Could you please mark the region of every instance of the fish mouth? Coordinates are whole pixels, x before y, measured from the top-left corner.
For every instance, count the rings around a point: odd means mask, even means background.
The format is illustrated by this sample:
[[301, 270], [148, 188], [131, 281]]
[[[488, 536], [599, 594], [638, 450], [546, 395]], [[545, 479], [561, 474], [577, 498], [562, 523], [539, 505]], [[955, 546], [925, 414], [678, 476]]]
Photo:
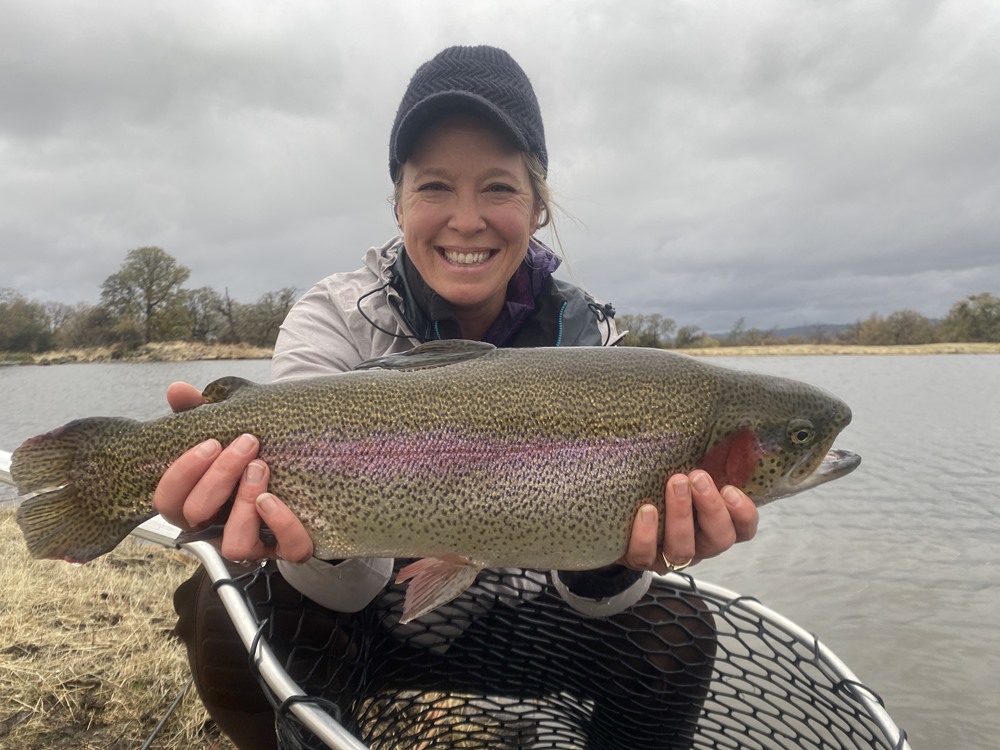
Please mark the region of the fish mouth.
[[847, 475], [856, 469], [861, 464], [861, 456], [848, 450], [838, 449], [830, 449], [816, 468], [810, 473], [799, 481], [793, 481], [794, 470], [807, 461], [809, 457], [804, 457], [783, 479], [781, 483], [775, 487], [773, 493], [768, 493], [767, 502], [783, 498], [815, 487]]
[[844, 476], [855, 470], [861, 464], [861, 455], [842, 449], [830, 449], [819, 466], [798, 485], [802, 489], [807, 489]]

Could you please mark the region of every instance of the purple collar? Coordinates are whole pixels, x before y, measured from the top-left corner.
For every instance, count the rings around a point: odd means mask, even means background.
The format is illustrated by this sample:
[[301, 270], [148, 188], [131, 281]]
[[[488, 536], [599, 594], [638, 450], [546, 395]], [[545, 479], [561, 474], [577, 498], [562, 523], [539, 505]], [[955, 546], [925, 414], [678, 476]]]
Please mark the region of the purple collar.
[[542, 290], [545, 284], [560, 264], [560, 260], [548, 247], [532, 238], [525, 257], [508, 284], [505, 302], [497, 318], [485, 333], [482, 340], [498, 347], [504, 346], [530, 317], [535, 309], [535, 299]]

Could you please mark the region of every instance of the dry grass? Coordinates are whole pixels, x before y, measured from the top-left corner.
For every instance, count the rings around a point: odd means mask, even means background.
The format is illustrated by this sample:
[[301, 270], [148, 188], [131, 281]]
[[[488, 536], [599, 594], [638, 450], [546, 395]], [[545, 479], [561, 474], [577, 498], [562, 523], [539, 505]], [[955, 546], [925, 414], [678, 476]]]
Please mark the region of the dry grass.
[[[187, 555], [126, 540], [113, 552], [85, 566], [30, 559], [11, 511], [0, 511], [0, 680], [0, 747], [25, 749], [72, 748], [80, 750], [138, 750], [188, 681], [189, 672], [182, 644], [171, 634], [175, 618], [170, 598], [175, 587], [190, 574], [195, 564]], [[192, 687], [153, 742], [152, 748], [232, 748], [209, 719]]]
[[245, 344], [211, 344], [175, 341], [176, 342], [156, 342], [143, 345], [134, 350], [127, 351], [114, 347], [99, 347], [83, 349], [61, 350], [29, 355], [25, 361], [36, 364], [50, 364], [122, 361], [137, 362], [165, 361], [172, 362], [203, 360], [262, 359], [270, 359], [273, 349], [257, 347]]

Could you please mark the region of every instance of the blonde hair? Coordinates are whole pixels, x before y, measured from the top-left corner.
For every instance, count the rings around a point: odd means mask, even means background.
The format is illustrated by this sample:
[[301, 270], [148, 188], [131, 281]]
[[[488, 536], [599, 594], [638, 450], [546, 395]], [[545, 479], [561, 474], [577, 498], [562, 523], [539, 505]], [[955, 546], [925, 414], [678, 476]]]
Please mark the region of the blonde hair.
[[[540, 158], [533, 153], [523, 153], [536, 203], [540, 210], [536, 232], [547, 227], [552, 239], [555, 254], [568, 266], [568, 260], [563, 249], [554, 220], [553, 208], [559, 208], [552, 198], [552, 192], [546, 178], [545, 168]], [[541, 243], [533, 234], [534, 241]]]

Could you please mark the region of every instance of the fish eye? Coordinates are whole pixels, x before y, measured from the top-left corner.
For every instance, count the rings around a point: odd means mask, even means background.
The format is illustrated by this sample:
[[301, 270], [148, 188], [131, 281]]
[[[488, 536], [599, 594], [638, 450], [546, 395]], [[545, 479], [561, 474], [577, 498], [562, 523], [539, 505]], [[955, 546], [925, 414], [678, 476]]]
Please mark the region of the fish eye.
[[807, 445], [812, 442], [815, 436], [815, 430], [811, 422], [804, 420], [793, 420], [788, 427], [788, 439], [794, 445]]

